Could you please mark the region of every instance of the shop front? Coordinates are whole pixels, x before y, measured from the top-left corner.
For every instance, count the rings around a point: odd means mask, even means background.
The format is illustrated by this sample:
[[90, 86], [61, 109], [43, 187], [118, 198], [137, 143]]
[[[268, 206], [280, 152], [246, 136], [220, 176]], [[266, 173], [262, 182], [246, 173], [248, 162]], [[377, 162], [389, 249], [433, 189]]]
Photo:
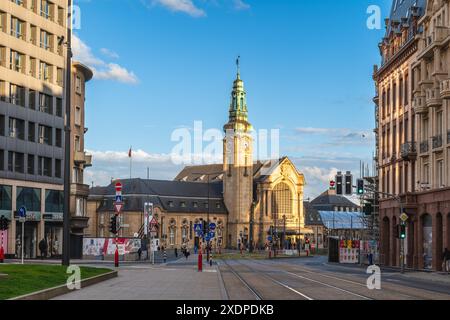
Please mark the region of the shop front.
[[15, 254], [17, 258], [22, 258], [22, 240], [23, 238], [23, 255], [24, 259], [32, 259], [37, 258], [38, 252], [38, 226], [39, 222], [34, 219], [28, 217], [27, 213], [27, 220], [23, 226], [24, 236], [22, 237], [22, 223], [16, 220], [16, 243]]
[[[45, 226], [45, 238], [47, 245], [47, 258], [53, 258], [57, 259], [61, 258], [62, 254], [63, 225], [62, 218], [62, 214], [44, 214]], [[53, 216], [50, 219], [49, 216]], [[61, 217], [58, 216], [61, 215]], [[54, 217], [57, 216], [57, 218]]]

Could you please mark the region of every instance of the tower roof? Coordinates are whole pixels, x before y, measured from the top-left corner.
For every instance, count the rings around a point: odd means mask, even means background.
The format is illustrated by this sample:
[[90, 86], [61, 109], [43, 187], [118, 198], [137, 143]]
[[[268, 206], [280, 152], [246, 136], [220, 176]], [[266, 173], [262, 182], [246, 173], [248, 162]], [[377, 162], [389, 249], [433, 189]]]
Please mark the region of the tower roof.
[[246, 98], [246, 94], [243, 81], [240, 74], [240, 57], [238, 57], [237, 61], [236, 59], [237, 71], [236, 78], [233, 83], [233, 87], [231, 95], [231, 101], [229, 109], [229, 122], [224, 126], [225, 131], [229, 129], [236, 131], [244, 131], [246, 132], [251, 131], [252, 127], [248, 121], [248, 111]]

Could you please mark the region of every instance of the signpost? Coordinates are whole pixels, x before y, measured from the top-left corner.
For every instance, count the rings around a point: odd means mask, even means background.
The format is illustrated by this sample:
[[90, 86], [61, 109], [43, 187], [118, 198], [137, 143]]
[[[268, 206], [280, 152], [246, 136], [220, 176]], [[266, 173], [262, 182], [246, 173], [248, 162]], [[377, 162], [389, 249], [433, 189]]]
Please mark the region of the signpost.
[[153, 245], [154, 240], [157, 235], [157, 230], [158, 223], [154, 216], [153, 215], [153, 204], [151, 204], [151, 215], [149, 216], [150, 220], [150, 234], [152, 246], [151, 244], [152, 265], [153, 264], [155, 263], [155, 251], [157, 250]]
[[[401, 273], [404, 273], [405, 265], [405, 236], [401, 236], [400, 234], [401, 240]], [[405, 228], [406, 224], [407, 219], [408, 221], [408, 216], [402, 209], [402, 214], [400, 215], [401, 223], [401, 227], [402, 229]]]
[[26, 209], [23, 205], [19, 210], [19, 222], [23, 223], [22, 224], [21, 244], [21, 264], [24, 264], [24, 226], [26, 219]]
[[[115, 185], [116, 196], [115, 198], [114, 207], [115, 211], [116, 221], [120, 221], [118, 219], [123, 207], [122, 189], [122, 185], [119, 181]], [[121, 226], [119, 224], [117, 227], [115, 238], [116, 245], [115, 256], [115, 268], [119, 267], [119, 254], [118, 237], [118, 233]]]

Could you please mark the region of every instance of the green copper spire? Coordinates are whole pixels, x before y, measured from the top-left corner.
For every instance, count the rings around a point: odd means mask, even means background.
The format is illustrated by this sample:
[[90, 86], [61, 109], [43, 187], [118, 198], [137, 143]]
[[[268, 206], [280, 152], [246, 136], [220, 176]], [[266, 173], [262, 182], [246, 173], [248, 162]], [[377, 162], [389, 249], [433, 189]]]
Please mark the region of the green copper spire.
[[229, 121], [225, 129], [243, 130], [243, 131], [247, 132], [251, 130], [251, 126], [248, 122], [248, 113], [246, 97], [246, 93], [244, 87], [244, 83], [240, 77], [240, 56], [236, 59], [237, 71], [237, 75], [235, 80], [234, 80], [232, 93], [231, 96], [231, 102], [229, 110]]

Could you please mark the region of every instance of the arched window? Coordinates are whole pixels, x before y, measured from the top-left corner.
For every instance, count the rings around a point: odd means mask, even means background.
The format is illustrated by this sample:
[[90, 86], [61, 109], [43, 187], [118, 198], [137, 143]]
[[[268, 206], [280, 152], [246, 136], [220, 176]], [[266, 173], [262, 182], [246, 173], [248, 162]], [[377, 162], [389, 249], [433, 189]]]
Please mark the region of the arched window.
[[279, 219], [283, 219], [283, 216], [290, 220], [293, 216], [292, 199], [292, 193], [290, 187], [285, 183], [280, 183], [272, 190], [272, 212], [274, 216], [273, 218]]

